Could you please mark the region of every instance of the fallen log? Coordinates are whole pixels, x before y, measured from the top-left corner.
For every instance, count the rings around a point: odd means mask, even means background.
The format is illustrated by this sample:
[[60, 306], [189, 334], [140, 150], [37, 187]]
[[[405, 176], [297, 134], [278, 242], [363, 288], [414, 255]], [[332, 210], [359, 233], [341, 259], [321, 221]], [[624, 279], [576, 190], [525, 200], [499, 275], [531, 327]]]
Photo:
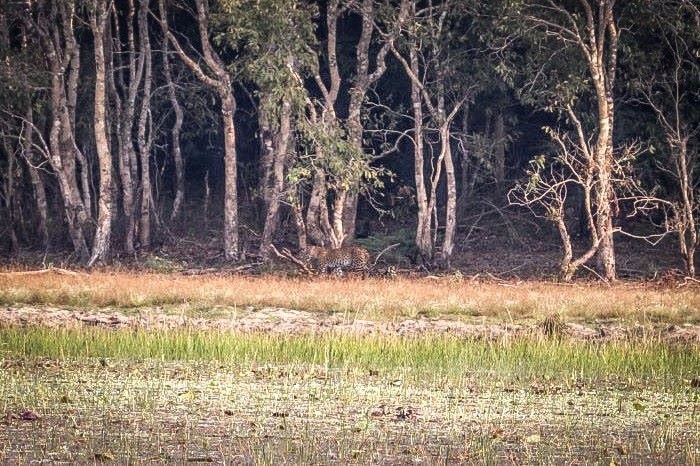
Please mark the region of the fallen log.
[[54, 273], [62, 275], [79, 276], [85, 274], [61, 268], [51, 266], [46, 268], [37, 270], [18, 271], [6, 272], [0, 272], [0, 276], [17, 276], [36, 275], [50, 273]]

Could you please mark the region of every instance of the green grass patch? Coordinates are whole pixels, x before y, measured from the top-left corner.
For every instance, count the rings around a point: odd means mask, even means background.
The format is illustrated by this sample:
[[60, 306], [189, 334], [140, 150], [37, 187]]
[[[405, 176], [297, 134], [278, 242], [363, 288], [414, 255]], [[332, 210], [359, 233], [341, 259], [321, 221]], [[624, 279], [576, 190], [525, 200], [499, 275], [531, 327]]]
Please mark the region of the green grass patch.
[[653, 381], [682, 385], [681, 381], [696, 375], [700, 366], [700, 352], [695, 348], [669, 345], [643, 339], [601, 344], [532, 337], [498, 340], [465, 339], [451, 336], [402, 337], [398, 336], [306, 335], [247, 334], [193, 330], [153, 331], [144, 330], [74, 329], [35, 328], [0, 328], [0, 355], [9, 356], [64, 358], [94, 357], [178, 361], [217, 361], [234, 364], [249, 363], [276, 364], [311, 364], [328, 368], [393, 369], [418, 375], [426, 373], [440, 374], [449, 378], [459, 378], [467, 374], [506, 375], [513, 380], [529, 380], [544, 377], [566, 380], [595, 379], [611, 379], [625, 381]]

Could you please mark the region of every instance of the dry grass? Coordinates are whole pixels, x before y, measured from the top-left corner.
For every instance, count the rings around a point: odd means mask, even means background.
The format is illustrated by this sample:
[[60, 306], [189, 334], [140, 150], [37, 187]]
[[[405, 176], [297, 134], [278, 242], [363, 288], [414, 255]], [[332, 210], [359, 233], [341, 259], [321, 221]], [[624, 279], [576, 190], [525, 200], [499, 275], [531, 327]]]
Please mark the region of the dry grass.
[[629, 323], [700, 323], [700, 294], [697, 288], [660, 288], [638, 283], [623, 283], [609, 287], [598, 284], [581, 284], [566, 286], [546, 282], [478, 283], [460, 279], [400, 278], [392, 280], [372, 279], [367, 280], [299, 279], [269, 276], [263, 277], [234, 276], [226, 277], [200, 276], [193, 277], [163, 274], [103, 271], [73, 276], [49, 273], [38, 275], [0, 275], [0, 303], [8, 305], [19, 304], [42, 304], [85, 308], [114, 307], [172, 306], [203, 310], [216, 305], [290, 308], [310, 311], [351, 313], [357, 318], [390, 319], [405, 317], [451, 315], [457, 318], [494, 319], [505, 321], [529, 319], [541, 320], [555, 313], [565, 320], [623, 319]]

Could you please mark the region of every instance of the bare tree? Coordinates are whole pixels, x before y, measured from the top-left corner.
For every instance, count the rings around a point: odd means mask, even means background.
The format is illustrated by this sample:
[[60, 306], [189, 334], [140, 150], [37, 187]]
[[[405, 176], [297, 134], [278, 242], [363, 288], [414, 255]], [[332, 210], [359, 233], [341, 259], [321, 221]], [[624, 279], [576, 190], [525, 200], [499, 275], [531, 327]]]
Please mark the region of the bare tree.
[[[595, 3], [589, 0], [581, 0], [576, 3], [564, 4], [550, 0], [524, 1], [521, 19], [539, 35], [537, 39], [542, 46], [548, 41], [555, 41], [550, 46], [558, 51], [552, 53], [558, 55], [570, 51], [577, 55], [571, 55], [572, 59], [582, 58], [587, 68], [597, 110], [595, 121], [595, 143], [592, 155], [595, 163], [592, 167], [596, 181], [594, 187], [595, 220], [597, 232], [600, 242], [597, 253], [599, 264], [606, 280], [616, 280], [616, 270], [613, 237], [613, 210], [614, 194], [612, 171], [614, 163], [613, 136], [615, 110], [614, 91], [617, 69], [619, 38], [618, 19], [615, 15], [615, 0], [601, 0]], [[545, 69], [533, 74], [529, 89], [535, 88]], [[554, 102], [554, 106], [562, 106], [570, 102]], [[540, 56], [547, 56], [551, 53], [541, 49]]]
[[[572, 109], [568, 107], [569, 115], [576, 129], [574, 139], [568, 134], [549, 128], [548, 133], [557, 145], [558, 151], [555, 161], [546, 166], [543, 155], [532, 161], [528, 172], [529, 178], [527, 184], [519, 184], [508, 192], [508, 198], [511, 205], [519, 205], [527, 208], [537, 216], [543, 217], [555, 223], [562, 242], [563, 253], [560, 265], [560, 275], [563, 281], [570, 281], [578, 269], [589, 261], [596, 253], [600, 244], [600, 239], [595, 222], [595, 213], [592, 199], [595, 182], [594, 174], [595, 160], [593, 150], [584, 134], [582, 126]], [[570, 192], [576, 189], [580, 190], [583, 208], [590, 236], [589, 246], [575, 258], [566, 216]]]
[[[507, 193], [510, 204], [528, 208], [535, 216], [546, 218], [556, 225], [562, 243], [563, 253], [560, 266], [560, 275], [563, 281], [570, 281], [578, 270], [595, 256], [602, 244], [598, 219], [601, 214], [600, 204], [596, 202], [596, 191], [598, 180], [596, 176], [597, 159], [595, 138], [588, 133], [570, 103], [565, 109], [571, 131], [549, 128], [544, 128], [555, 144], [557, 151], [553, 161], [548, 163], [542, 154], [531, 161], [527, 183], [519, 183]], [[641, 151], [639, 142], [631, 142], [614, 155], [610, 169], [610, 179], [614, 197], [619, 204], [625, 203], [631, 206], [628, 216], [632, 217], [639, 213], [646, 214], [667, 204], [664, 200], [656, 197], [642, 186], [632, 169], [633, 163]], [[589, 237], [588, 246], [575, 257], [567, 214], [579, 198]], [[617, 227], [612, 231], [649, 242], [655, 246], [669, 231], [646, 235], [637, 235]], [[572, 200], [571, 192], [579, 194]]]
[[670, 154], [670, 167], [661, 165], [661, 169], [676, 180], [678, 192], [677, 199], [667, 203], [673, 214], [667, 226], [677, 232], [680, 252], [688, 275], [692, 277], [696, 275], [695, 258], [700, 233], [697, 219], [700, 205], [696, 197], [698, 186], [695, 174], [698, 168], [697, 147], [697, 137], [700, 132], [700, 123], [692, 117], [700, 95], [697, 87], [700, 74], [700, 66], [694, 51], [697, 47], [700, 22], [692, 21], [690, 14], [697, 13], [698, 9], [684, 0], [676, 0], [657, 5], [651, 14], [653, 31], [660, 39], [660, 55], [657, 60], [636, 64], [638, 77], [634, 86], [637, 96], [632, 99], [651, 108], [662, 131]]

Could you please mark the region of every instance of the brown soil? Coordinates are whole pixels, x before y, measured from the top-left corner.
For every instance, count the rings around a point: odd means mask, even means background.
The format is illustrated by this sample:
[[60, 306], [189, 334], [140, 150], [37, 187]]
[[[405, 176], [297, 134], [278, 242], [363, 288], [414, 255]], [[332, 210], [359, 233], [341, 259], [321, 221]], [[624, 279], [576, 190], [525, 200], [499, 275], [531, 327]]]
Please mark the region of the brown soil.
[[94, 327], [144, 329], [184, 329], [230, 331], [250, 333], [255, 332], [289, 334], [329, 334], [414, 336], [447, 334], [468, 338], [499, 339], [516, 337], [555, 335], [583, 341], [617, 341], [645, 337], [669, 343], [683, 343], [700, 344], [700, 325], [665, 325], [655, 326], [604, 324], [558, 323], [553, 326], [546, 322], [542, 324], [514, 323], [478, 324], [439, 318], [424, 318], [397, 320], [393, 322], [355, 319], [339, 314], [330, 314], [275, 308], [237, 310], [227, 317], [205, 318], [168, 314], [157, 308], [145, 308], [135, 315], [127, 315], [119, 311], [105, 310], [91, 312], [44, 306], [39, 307], [23, 306], [19, 307], [0, 307], [0, 327], [17, 326], [44, 326], [56, 328]]

